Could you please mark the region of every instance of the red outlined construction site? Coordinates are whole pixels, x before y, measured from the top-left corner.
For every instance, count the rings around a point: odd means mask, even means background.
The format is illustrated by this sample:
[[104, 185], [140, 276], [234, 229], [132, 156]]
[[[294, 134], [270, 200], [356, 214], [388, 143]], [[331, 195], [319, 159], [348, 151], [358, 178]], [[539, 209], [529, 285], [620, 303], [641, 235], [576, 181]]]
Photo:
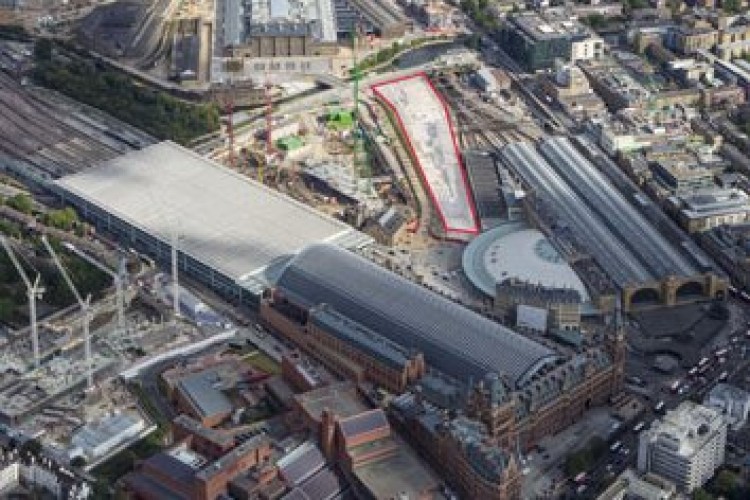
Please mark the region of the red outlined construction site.
[[[371, 86], [373, 92], [393, 113], [397, 120], [408, 147], [410, 155], [418, 166], [420, 175], [426, 187], [431, 200], [436, 209], [447, 237], [479, 233], [478, 219], [464, 164], [460, 154], [447, 103], [424, 72], [420, 72], [379, 83]], [[431, 124], [436, 135], [442, 134], [442, 146], [423, 143], [427, 137], [434, 137], [429, 128]], [[453, 160], [443, 157], [444, 161], [437, 161], [437, 157], [425, 154], [426, 151], [434, 152], [437, 147], [442, 155], [452, 154]], [[417, 79], [424, 84], [423, 88], [403, 84]], [[428, 123], [421, 119], [423, 114], [428, 118], [431, 111], [435, 112], [434, 120]], [[401, 92], [402, 99], [398, 100], [394, 99], [395, 92]], [[425, 94], [425, 90], [433, 99], [432, 103]], [[415, 109], [418, 114], [413, 116]]]

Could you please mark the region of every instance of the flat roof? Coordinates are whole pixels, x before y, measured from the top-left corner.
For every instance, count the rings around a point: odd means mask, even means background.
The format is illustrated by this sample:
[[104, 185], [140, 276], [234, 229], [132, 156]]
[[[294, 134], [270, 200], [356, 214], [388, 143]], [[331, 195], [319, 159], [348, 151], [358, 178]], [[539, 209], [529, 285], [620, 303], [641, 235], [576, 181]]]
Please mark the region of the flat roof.
[[214, 378], [218, 378], [215, 371], [211, 370], [193, 374], [183, 379], [178, 383], [178, 387], [190, 400], [203, 417], [208, 417], [219, 414], [231, 412], [233, 407], [231, 403], [225, 394], [214, 387]]
[[361, 400], [354, 384], [348, 381], [344, 381], [329, 385], [300, 394], [294, 396], [299, 404], [314, 420], [319, 421], [321, 417], [323, 410], [327, 408], [340, 418], [347, 418], [368, 410], [368, 408]]
[[409, 149], [420, 170], [433, 203], [437, 209], [446, 232], [475, 234], [479, 231], [474, 201], [468, 183], [465, 169], [459, 153], [448, 109], [441, 96], [423, 72], [388, 81], [372, 86], [373, 92], [389, 106], [396, 116], [403, 133], [406, 137]]
[[440, 494], [440, 478], [410, 449], [402, 442], [397, 440], [397, 449], [392, 453], [381, 459], [367, 462], [363, 465], [355, 467], [353, 474], [369, 491], [374, 498], [402, 498], [402, 495], [406, 498], [443, 498]]
[[522, 223], [511, 223], [500, 226], [482, 234], [471, 242], [465, 249], [463, 255], [463, 268], [472, 284], [489, 296], [494, 298], [497, 283], [513, 278], [550, 288], [563, 288], [572, 289], [578, 292], [583, 302], [590, 301], [587, 289], [575, 272], [540, 231], [530, 228]]
[[169, 244], [174, 226], [179, 231], [179, 251], [241, 284], [254, 276], [258, 279], [269, 266], [283, 261], [311, 243], [326, 242], [350, 248], [366, 245], [372, 239], [341, 222], [289, 197], [220, 165], [172, 142], [166, 141], [118, 157], [94, 168], [58, 180], [54, 183], [64, 191]]

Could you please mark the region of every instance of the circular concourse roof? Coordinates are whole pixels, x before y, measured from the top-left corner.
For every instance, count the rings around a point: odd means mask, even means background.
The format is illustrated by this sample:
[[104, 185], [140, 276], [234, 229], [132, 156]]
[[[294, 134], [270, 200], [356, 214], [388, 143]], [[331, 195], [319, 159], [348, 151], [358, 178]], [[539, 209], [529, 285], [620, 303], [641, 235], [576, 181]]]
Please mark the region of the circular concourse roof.
[[528, 228], [524, 223], [515, 222], [500, 226], [482, 234], [471, 242], [463, 252], [463, 270], [474, 286], [489, 296], [494, 298], [496, 284], [510, 278], [515, 278], [548, 287], [571, 288], [578, 291], [584, 303], [591, 301], [583, 283], [573, 270], [540, 231]]

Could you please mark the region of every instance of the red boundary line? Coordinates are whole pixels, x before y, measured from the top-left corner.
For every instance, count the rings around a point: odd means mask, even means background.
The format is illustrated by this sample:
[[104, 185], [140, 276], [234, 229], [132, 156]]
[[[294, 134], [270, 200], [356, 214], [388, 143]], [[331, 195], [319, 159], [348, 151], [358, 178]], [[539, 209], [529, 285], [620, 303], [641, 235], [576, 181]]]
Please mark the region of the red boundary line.
[[[476, 210], [472, 192], [469, 187], [466, 170], [461, 156], [459, 152], [455, 134], [453, 129], [447, 104], [443, 97], [433, 85], [426, 73], [420, 72], [414, 74], [400, 77], [375, 84], [370, 87], [375, 94], [393, 111], [406, 140], [412, 156], [418, 166], [422, 177], [426, 185], [431, 199], [437, 210], [446, 233], [475, 234], [479, 233]], [[451, 139], [467, 198], [472, 220], [474, 227], [470, 229], [449, 227], [441, 206], [436, 197], [423, 167], [419, 160], [403, 121], [395, 106], [378, 88], [379, 87], [415, 78], [420, 78], [425, 80], [432, 91], [437, 97], [443, 108]]]

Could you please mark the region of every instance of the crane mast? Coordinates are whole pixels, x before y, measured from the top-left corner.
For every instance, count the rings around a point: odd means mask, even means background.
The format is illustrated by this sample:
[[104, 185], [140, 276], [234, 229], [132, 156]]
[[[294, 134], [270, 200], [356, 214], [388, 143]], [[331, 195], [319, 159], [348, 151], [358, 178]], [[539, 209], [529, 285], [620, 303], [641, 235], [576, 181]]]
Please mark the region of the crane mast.
[[6, 237], [0, 235], [0, 242], [8, 255], [13, 265], [16, 269], [26, 288], [29, 308], [31, 339], [33, 356], [34, 358], [34, 366], [39, 368], [41, 360], [38, 331], [36, 301], [41, 298], [44, 289], [40, 284], [40, 276], [38, 273], [32, 283], [16, 256], [9, 242]]
[[125, 284], [126, 278], [125, 259], [121, 258], [119, 262], [117, 271], [114, 271], [98, 261], [72, 244], [66, 242], [62, 245], [68, 250], [98, 269], [108, 275], [113, 279], [113, 283], [115, 287], [116, 308], [117, 314], [117, 328], [120, 333], [124, 332], [125, 328], [125, 316], [124, 312], [125, 306]]
[[79, 293], [67, 271], [60, 261], [58, 256], [50, 244], [46, 236], [42, 235], [42, 242], [71, 292], [74, 296], [80, 307], [83, 314], [83, 333], [84, 341], [87, 387], [88, 390], [93, 389], [93, 371], [91, 349], [90, 326], [91, 315], [90, 314], [90, 303], [91, 297], [90, 293], [85, 299]]

